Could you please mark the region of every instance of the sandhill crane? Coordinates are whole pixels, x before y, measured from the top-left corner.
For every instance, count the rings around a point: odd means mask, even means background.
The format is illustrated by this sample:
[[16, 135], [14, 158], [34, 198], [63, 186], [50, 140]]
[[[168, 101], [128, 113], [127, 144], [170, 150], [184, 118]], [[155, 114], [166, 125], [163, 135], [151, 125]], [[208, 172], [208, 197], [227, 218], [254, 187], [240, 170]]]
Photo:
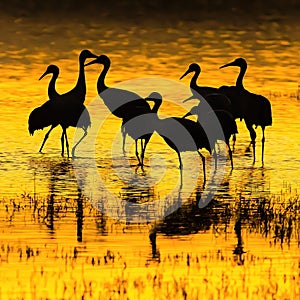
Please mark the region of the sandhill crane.
[[199, 99], [199, 95], [201, 95], [203, 97], [216, 92], [217, 88], [204, 86], [199, 86], [197, 83], [198, 78], [201, 72], [201, 70], [200, 65], [196, 63], [191, 63], [193, 64], [190, 64], [188, 69], [180, 78], [180, 80], [190, 73], [194, 73], [194, 74], [190, 82], [190, 86], [193, 96], [192, 96], [184, 101], [187, 101], [191, 99]]
[[[45, 143], [48, 138], [50, 133], [56, 126], [61, 125], [63, 130], [61, 138], [62, 152], [62, 157], [64, 154], [64, 139], [66, 143], [67, 153], [69, 158], [69, 147], [66, 130], [69, 126], [82, 128], [84, 130], [84, 134], [80, 140], [75, 145], [72, 150], [72, 156], [74, 156], [75, 150], [78, 145], [87, 134], [87, 130], [91, 123], [89, 114], [82, 102], [78, 101], [66, 101], [57, 97], [53, 100], [49, 100], [39, 107], [34, 109], [31, 113], [28, 121], [30, 134], [33, 135], [34, 131], [37, 130], [42, 129], [46, 127], [51, 126], [50, 130], [46, 134], [44, 138], [43, 142], [40, 148], [39, 152], [41, 152]], [[55, 81], [58, 76], [59, 72], [59, 68], [55, 65], [51, 65], [47, 68], [48, 72], [53, 72], [53, 76], [50, 82], [55, 85]]]
[[[180, 77], [180, 80], [189, 74], [194, 73], [190, 82], [190, 88], [193, 95], [182, 102], [188, 101], [192, 99], [196, 99], [200, 100], [199, 105], [199, 110], [200, 107], [204, 108], [203, 102], [205, 98], [205, 101], [209, 104], [209, 109], [216, 110], [220, 110], [227, 111], [232, 115], [232, 105], [230, 99], [219, 91], [218, 88], [210, 87], [200, 86], [196, 83], [201, 72], [200, 66], [196, 63], [191, 63], [187, 71]], [[236, 139], [236, 135], [233, 133], [233, 149], [235, 144]]]
[[86, 95], [86, 89], [85, 72], [84, 68], [86, 59], [91, 58], [97, 58], [97, 55], [93, 54], [90, 50], [82, 50], [79, 56], [79, 69], [78, 78], [76, 84], [72, 89], [65, 93], [59, 94], [56, 90], [55, 84], [58, 76], [59, 71], [55, 67], [55, 66], [50, 64], [46, 70], [39, 79], [40, 80], [48, 74], [53, 74], [53, 76], [49, 83], [48, 90], [48, 95], [50, 100], [55, 100], [59, 99], [61, 100], [75, 102], [79, 102], [84, 103]]
[[251, 139], [251, 143], [253, 147], [253, 164], [255, 161], [255, 145], [256, 133], [252, 126], [261, 126], [262, 130], [262, 165], [264, 164], [264, 160], [265, 126], [272, 126], [272, 114], [270, 101], [264, 96], [252, 93], [246, 90], [243, 85], [243, 79], [247, 69], [247, 63], [245, 59], [241, 58], [238, 58], [233, 61], [220, 67], [221, 68], [232, 66], [237, 66], [240, 68], [240, 72], [238, 76], [236, 81], [236, 85], [232, 87], [228, 87], [224, 86], [219, 88], [219, 92], [223, 93], [229, 97], [232, 103], [234, 115], [235, 118], [239, 118], [244, 119], [247, 128], [250, 134]]
[[[86, 66], [94, 64], [99, 64], [103, 65], [103, 69], [100, 74], [97, 81], [97, 90], [100, 97], [108, 108], [112, 114], [119, 118], [123, 118], [122, 129], [121, 131], [123, 136], [123, 152], [125, 152], [125, 139], [127, 134], [126, 129], [125, 123], [138, 116], [152, 112], [149, 104], [142, 97], [135, 93], [124, 89], [115, 88], [109, 87], [105, 84], [105, 80], [106, 76], [111, 64], [109, 57], [105, 55], [100, 55], [99, 57], [85, 65]], [[147, 142], [146, 141], [144, 146], [142, 146], [142, 154], [147, 146]], [[139, 160], [139, 165], [143, 162]], [[136, 153], [138, 153], [138, 149], [136, 148]], [[137, 139], [136, 141], [136, 146], [137, 148]]]
[[[59, 68], [55, 65], [52, 64], [48, 66], [46, 70], [39, 79], [40, 80], [50, 73], [52, 76], [48, 86], [48, 96], [50, 100], [56, 100], [63, 101], [71, 103], [65, 103], [66, 106], [73, 107], [73, 105], [76, 105], [80, 111], [82, 107], [81, 107], [80, 103], [84, 104], [86, 93], [86, 86], [85, 77], [84, 66], [86, 59], [90, 58], [94, 58], [98, 57], [89, 50], [82, 50], [79, 56], [79, 72], [77, 82], [74, 88], [67, 92], [63, 94], [59, 94], [56, 90], [56, 81], [59, 75]], [[42, 144], [39, 150], [41, 152], [51, 132], [58, 124], [51, 124], [51, 128], [46, 134]], [[81, 141], [86, 135], [86, 130], [84, 136], [79, 140]], [[78, 142], [73, 148], [73, 152], [78, 144]], [[75, 119], [79, 119], [75, 115]], [[75, 125], [69, 125], [75, 127]], [[76, 112], [73, 113], [76, 115]]]
[[181, 171], [183, 166], [180, 153], [188, 151], [197, 151], [201, 158], [203, 164], [204, 182], [206, 181], [205, 162], [205, 158], [198, 149], [206, 148], [211, 154], [211, 147], [207, 136], [202, 126], [197, 122], [188, 119], [175, 117], [171, 117], [163, 119], [160, 119], [157, 114], [158, 110], [162, 103], [162, 97], [159, 93], [155, 92], [144, 98], [148, 101], [152, 101], [155, 103], [152, 109], [152, 127], [165, 141], [172, 149], [176, 151], [179, 161], [179, 167]]
[[[67, 152], [69, 158], [69, 147], [66, 130], [69, 126], [81, 128], [84, 130], [84, 134], [78, 142], [74, 146], [72, 150], [72, 156], [74, 156], [75, 150], [78, 145], [87, 134], [87, 130], [91, 123], [89, 114], [84, 105], [80, 104], [73, 106], [71, 110], [68, 106], [61, 105], [61, 101], [57, 100], [49, 100], [39, 107], [35, 108], [31, 113], [29, 117], [28, 124], [29, 133], [32, 135], [34, 134], [35, 130], [39, 130], [49, 126], [51, 126], [51, 130], [60, 124], [63, 130], [61, 137], [62, 157], [64, 154], [64, 139], [66, 144]], [[45, 143], [46, 136], [44, 140]]]
[[[214, 124], [210, 124], [210, 120], [212, 119], [212, 115], [215, 115], [221, 126], [222, 131], [220, 134], [217, 129], [215, 133], [209, 137], [214, 140], [213, 142], [215, 146], [218, 140], [224, 140], [228, 148], [229, 155], [232, 169], [233, 169], [233, 164], [232, 151], [230, 147], [229, 140], [231, 136], [238, 133], [237, 126], [235, 120], [231, 114], [231, 113], [225, 110], [209, 110], [205, 107], [201, 101], [198, 106], [195, 106], [185, 115], [182, 117], [184, 118], [190, 115], [196, 115], [201, 124], [207, 124], [207, 126], [214, 126]], [[215, 161], [216, 163], [216, 150], [214, 146], [214, 151]]]

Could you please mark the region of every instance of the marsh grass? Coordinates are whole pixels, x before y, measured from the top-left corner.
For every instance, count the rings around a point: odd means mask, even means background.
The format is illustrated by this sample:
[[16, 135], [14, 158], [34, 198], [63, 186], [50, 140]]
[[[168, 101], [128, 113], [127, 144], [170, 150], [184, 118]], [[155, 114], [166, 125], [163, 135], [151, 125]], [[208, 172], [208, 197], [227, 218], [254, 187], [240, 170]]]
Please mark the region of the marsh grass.
[[[7, 257], [6, 261], [1, 262], [1, 275], [1, 298], [26, 299], [162, 299], [298, 299], [300, 294], [299, 286], [300, 282], [299, 271], [299, 258], [287, 261], [283, 258], [275, 259], [267, 257], [257, 257], [248, 253], [245, 257], [245, 262], [243, 266], [237, 264], [230, 253], [224, 253], [220, 250], [216, 252], [167, 254], [161, 257], [161, 263], [154, 262], [147, 266], [131, 267], [119, 253], [113, 259], [108, 257], [110, 250], [98, 257], [88, 256], [82, 251], [77, 252], [70, 248], [53, 248], [47, 245], [43, 249], [13, 247], [6, 245], [1, 247], [1, 257]], [[24, 257], [19, 255], [21, 250], [33, 253]], [[8, 272], [7, 268], [15, 267], [14, 272]], [[278, 272], [278, 264], [285, 266]]]
[[[38, 195], [34, 197], [27, 193], [17, 197], [0, 199], [0, 222], [2, 234], [0, 241], [0, 299], [239, 299], [300, 299], [299, 220], [299, 192], [284, 182], [282, 190], [278, 195], [255, 192], [250, 195], [238, 191], [234, 199], [223, 201], [215, 200], [207, 207], [203, 209], [197, 208], [197, 201], [191, 200], [170, 217], [173, 222], [187, 218], [191, 225], [191, 214], [195, 223], [206, 217], [206, 225], [197, 229], [199, 233], [208, 234], [217, 240], [224, 239], [223, 243], [207, 248], [187, 242], [185, 250], [179, 247], [163, 247], [162, 244], [170, 239], [177, 242], [181, 238], [180, 233], [167, 237], [163, 229], [163, 220], [154, 224], [138, 224], [132, 225], [109, 219], [93, 208], [89, 201], [79, 194], [77, 199]], [[70, 234], [67, 223], [71, 223], [73, 236], [81, 223], [83, 233], [97, 236], [123, 236], [122, 240], [130, 245], [129, 236], [141, 235], [149, 250], [148, 255], [132, 247], [133, 256], [128, 254], [128, 249], [123, 253], [114, 245], [108, 248], [108, 243], [90, 240], [83, 234], [83, 242], [64, 237]], [[150, 225], [156, 229], [158, 250], [154, 256], [147, 234]], [[255, 251], [251, 244], [263, 238], [269, 243], [269, 250], [259, 246], [262, 251]], [[38, 232], [32, 232], [31, 225], [40, 228]], [[49, 231], [50, 236], [44, 236], [44, 229]], [[239, 244], [241, 252], [235, 250]], [[239, 238], [237, 246], [235, 237]], [[60, 231], [65, 235], [59, 236]], [[77, 206], [80, 200], [82, 205]]]

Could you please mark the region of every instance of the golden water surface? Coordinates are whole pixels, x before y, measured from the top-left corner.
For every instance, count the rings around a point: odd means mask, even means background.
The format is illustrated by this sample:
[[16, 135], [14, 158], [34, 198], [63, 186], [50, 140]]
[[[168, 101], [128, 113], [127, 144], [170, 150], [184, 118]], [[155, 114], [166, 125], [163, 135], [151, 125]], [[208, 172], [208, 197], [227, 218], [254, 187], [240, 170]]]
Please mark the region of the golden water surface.
[[[222, 22], [201, 20], [169, 23], [150, 21], [139, 24], [111, 22], [107, 20], [68, 20], [17, 18], [4, 16], [0, 21], [0, 110], [0, 175], [0, 299], [78, 299], [82, 297], [93, 299], [230, 299], [297, 299], [299, 295], [299, 209], [298, 198], [300, 155], [300, 133], [299, 71], [300, 27], [298, 21], [277, 16], [250, 20], [237, 24], [228, 20]], [[224, 174], [214, 192], [214, 199], [205, 209], [199, 209], [198, 202], [204, 190], [200, 159], [195, 154], [185, 157], [186, 168], [183, 191], [178, 188], [179, 180], [178, 160], [175, 152], [167, 146], [158, 135], [153, 136], [147, 149], [145, 170], [136, 169], [133, 145], [128, 147], [129, 167], [125, 168], [119, 141], [116, 137], [120, 131], [121, 121], [113, 116], [107, 115], [96, 140], [95, 151], [90, 155], [95, 155], [96, 171], [106, 186], [100, 192], [101, 204], [95, 204], [99, 199], [92, 190], [79, 190], [72, 160], [60, 156], [60, 129], [56, 128], [51, 135], [41, 155], [38, 150], [46, 131], [39, 131], [30, 137], [27, 127], [28, 116], [32, 110], [47, 100], [48, 78], [37, 81], [48, 65], [53, 63], [61, 67], [56, 89], [62, 94], [74, 86], [78, 72], [78, 55], [82, 49], [89, 49], [95, 53], [108, 55], [112, 62], [106, 81], [109, 86], [119, 84], [146, 96], [153, 90], [162, 93], [164, 101], [160, 110], [160, 116], [181, 116], [198, 101], [182, 103], [189, 95], [189, 76], [179, 82], [179, 78], [193, 61], [199, 63], [202, 69], [198, 84], [210, 86], [234, 85], [238, 68], [217, 69], [222, 65], [240, 56], [247, 58], [248, 68], [244, 82], [245, 88], [268, 98], [272, 105], [273, 125], [266, 128], [265, 163], [261, 167], [261, 129], [257, 129], [257, 162], [252, 166], [252, 155], [244, 151], [250, 140], [244, 124], [237, 119], [239, 132], [234, 154], [234, 168], [231, 172], [229, 161], [223, 162]], [[141, 211], [132, 216], [125, 215], [128, 203], [144, 203], [161, 199], [168, 201], [160, 209], [176, 204], [180, 200], [184, 204], [165, 218], [145, 223]], [[97, 105], [107, 113], [96, 92], [96, 81], [102, 66], [94, 65], [86, 68], [87, 95], [86, 104]], [[85, 180], [93, 169], [88, 160], [80, 179]], [[150, 246], [149, 233], [153, 228], [157, 235], [156, 247]], [[69, 141], [73, 143], [74, 129], [68, 129]], [[115, 198], [121, 200], [121, 206], [115, 209]], [[208, 178], [213, 178], [213, 171], [208, 167]], [[117, 154], [112, 161], [112, 147]], [[130, 225], [131, 218], [140, 223]], [[212, 159], [206, 154], [209, 167]]]

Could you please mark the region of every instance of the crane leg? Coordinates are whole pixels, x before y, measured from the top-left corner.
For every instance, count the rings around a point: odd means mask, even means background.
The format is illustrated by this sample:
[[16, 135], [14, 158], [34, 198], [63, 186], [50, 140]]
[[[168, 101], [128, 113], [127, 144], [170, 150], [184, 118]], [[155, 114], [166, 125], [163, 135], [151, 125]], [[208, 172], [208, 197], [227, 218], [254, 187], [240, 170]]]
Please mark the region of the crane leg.
[[147, 143], [146, 144], [146, 139], [141, 139], [141, 163], [143, 167], [144, 163], [144, 153]]
[[41, 153], [44, 146], [50, 134], [50, 132], [58, 125], [52, 125], [50, 129], [45, 135], [44, 139], [40, 148], [39, 151]]
[[255, 140], [255, 138], [252, 142], [253, 152], [253, 164], [254, 164], [256, 159], [255, 150], [255, 142], [256, 144]]
[[62, 150], [61, 155], [63, 158], [64, 154], [64, 143], [65, 129], [63, 129], [61, 137], [61, 146]]
[[145, 152], [147, 145], [151, 137], [150, 135], [150, 137], [146, 137], [144, 140], [144, 144], [142, 148], [141, 159], [143, 165], [144, 160]]
[[123, 154], [125, 155], [126, 154], [125, 149], [126, 135], [126, 131], [124, 127], [122, 125], [121, 131], [123, 139], [122, 148]]
[[230, 147], [230, 142], [228, 141], [230, 140], [226, 141], [226, 143], [228, 147], [228, 151], [231, 163], [231, 167], [233, 170], [233, 162], [232, 151]]
[[140, 140], [141, 150], [140, 161], [141, 159], [141, 164], [143, 167], [143, 155], [144, 143], [144, 139], [142, 138]]
[[218, 158], [216, 149], [216, 145], [214, 145], [214, 148], [212, 150], [212, 155], [214, 159], [215, 163], [215, 172], [217, 170], [218, 164]]
[[180, 183], [179, 188], [182, 189], [183, 183], [183, 178], [182, 169], [180, 169]]
[[142, 165], [140, 159], [138, 149], [138, 140], [135, 140], [135, 154], [137, 158], [139, 163], [138, 164], [138, 165]]
[[217, 168], [217, 154], [216, 149], [216, 145], [215, 143], [213, 151], [213, 155], [215, 163], [215, 172]]
[[142, 172], [144, 172], [144, 149], [146, 146], [146, 140], [142, 138], [140, 139], [141, 147], [141, 154], [140, 156], [141, 164], [140, 164]]
[[236, 134], [233, 134], [233, 137], [232, 142], [233, 140], [232, 148], [232, 152], [234, 152], [236, 140]]
[[246, 125], [248, 130], [250, 133], [251, 141], [253, 149], [253, 165], [255, 162], [255, 145], [256, 133], [252, 126], [252, 124], [250, 124], [250, 123], [246, 121]]
[[262, 127], [262, 166], [264, 166], [264, 150], [265, 136], [265, 127]]
[[204, 177], [204, 184], [206, 181], [206, 173], [205, 168], [206, 170], [205, 165], [205, 158], [198, 149], [197, 151], [200, 156], [202, 160], [203, 169]]
[[175, 152], [176, 151], [178, 156], [179, 162], [179, 167], [181, 171], [183, 167], [180, 153], [176, 148]]
[[72, 158], [76, 157], [75, 156], [75, 150], [76, 148], [80, 143], [87, 135], [87, 130], [84, 130], [84, 134], [83, 135], [75, 145], [73, 146], [72, 151]]
[[65, 128], [65, 139], [66, 143], [67, 155], [68, 159], [69, 157], [69, 145], [67, 136], [67, 132]]

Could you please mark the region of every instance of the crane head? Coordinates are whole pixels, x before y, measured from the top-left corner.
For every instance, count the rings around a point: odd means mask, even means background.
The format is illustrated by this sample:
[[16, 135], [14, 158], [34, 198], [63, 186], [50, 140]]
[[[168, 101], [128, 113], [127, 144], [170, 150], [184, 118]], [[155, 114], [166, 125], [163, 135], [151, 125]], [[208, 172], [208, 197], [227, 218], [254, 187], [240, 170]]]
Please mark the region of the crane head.
[[193, 72], [199, 72], [200, 74], [201, 70], [200, 66], [196, 63], [192, 63], [192, 65], [191, 63], [188, 69], [180, 78], [180, 80], [190, 73]]
[[91, 62], [85, 64], [85, 66], [88, 66], [94, 64], [98, 63], [96, 64], [108, 65], [109, 67], [110, 63], [110, 60], [108, 56], [104, 55], [99, 55], [101, 56], [96, 57], [96, 59], [91, 61]]
[[79, 60], [84, 62], [87, 58], [97, 58], [98, 56], [94, 54], [89, 50], [85, 49], [86, 50], [82, 50], [79, 56]]
[[59, 68], [55, 65], [52, 64], [48, 66], [46, 70], [41, 76], [39, 79], [40, 80], [44, 77], [49, 74], [52, 74], [58, 76], [59, 72]]
[[231, 66], [237, 66], [241, 68], [245, 68], [247, 67], [247, 63], [245, 59], [240, 57], [240, 58], [235, 59], [235, 60], [220, 67], [220, 69]]
[[144, 99], [147, 101], [153, 101], [155, 103], [153, 109], [152, 107], [152, 112], [157, 112], [162, 103], [162, 95], [160, 93], [156, 92], [153, 92]]

